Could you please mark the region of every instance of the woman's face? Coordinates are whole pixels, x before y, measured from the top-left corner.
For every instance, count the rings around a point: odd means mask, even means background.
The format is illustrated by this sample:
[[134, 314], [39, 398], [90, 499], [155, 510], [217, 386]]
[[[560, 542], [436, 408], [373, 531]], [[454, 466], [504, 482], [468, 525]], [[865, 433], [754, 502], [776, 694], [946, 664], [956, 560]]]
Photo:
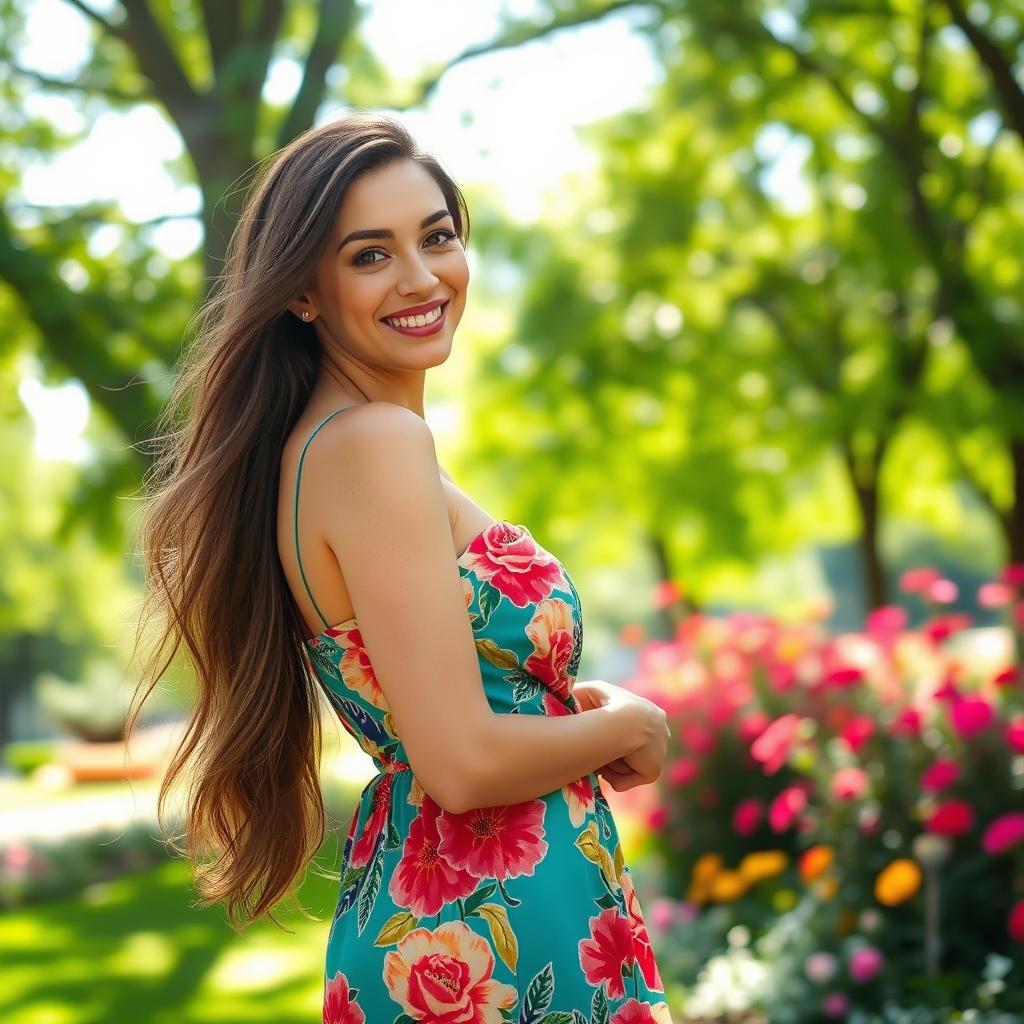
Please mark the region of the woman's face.
[[[415, 161], [403, 160], [362, 174], [347, 190], [330, 239], [316, 270], [312, 286], [292, 308], [300, 315], [308, 309], [325, 345], [370, 368], [385, 370], [423, 370], [444, 361], [450, 353], [453, 333], [464, 311], [469, 275], [468, 262], [440, 188], [432, 176]], [[442, 327], [426, 335], [414, 336], [388, 326], [383, 320], [412, 306], [442, 300]]]

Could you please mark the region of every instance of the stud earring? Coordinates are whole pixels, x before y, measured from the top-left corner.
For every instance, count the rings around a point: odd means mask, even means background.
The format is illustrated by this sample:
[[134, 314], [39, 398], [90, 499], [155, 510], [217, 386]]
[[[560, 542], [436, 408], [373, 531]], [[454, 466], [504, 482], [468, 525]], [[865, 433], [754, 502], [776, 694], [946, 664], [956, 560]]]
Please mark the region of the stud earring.
[[303, 320], [309, 321], [308, 320], [310, 315], [309, 311], [304, 311], [303, 310], [302, 315]]

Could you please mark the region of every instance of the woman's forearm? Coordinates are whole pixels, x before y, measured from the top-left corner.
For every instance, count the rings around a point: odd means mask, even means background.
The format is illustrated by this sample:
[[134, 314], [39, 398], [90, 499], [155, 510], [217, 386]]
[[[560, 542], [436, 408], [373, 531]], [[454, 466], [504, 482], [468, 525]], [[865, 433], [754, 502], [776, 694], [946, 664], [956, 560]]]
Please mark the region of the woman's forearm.
[[462, 809], [518, 803], [555, 791], [616, 759], [633, 753], [643, 742], [642, 726], [634, 705], [613, 703], [584, 712], [561, 716], [505, 714], [492, 714], [475, 744], [468, 744]]

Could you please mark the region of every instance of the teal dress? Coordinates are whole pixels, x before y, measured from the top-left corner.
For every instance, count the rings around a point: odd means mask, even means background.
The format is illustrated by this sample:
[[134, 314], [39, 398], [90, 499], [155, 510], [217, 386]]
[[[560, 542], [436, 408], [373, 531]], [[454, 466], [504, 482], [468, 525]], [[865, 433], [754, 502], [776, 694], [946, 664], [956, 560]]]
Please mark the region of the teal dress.
[[[309, 590], [299, 559], [300, 575], [325, 628], [305, 642], [310, 664], [342, 724], [374, 762], [377, 772], [362, 791], [337, 868], [342, 880], [326, 947], [323, 1024], [501, 1024], [635, 1024], [671, 1021], [651, 943], [610, 808], [593, 772], [528, 801], [455, 813], [443, 810], [423, 789], [413, 772], [354, 618], [330, 626]], [[457, 562], [487, 698], [496, 714], [563, 715], [582, 713], [572, 694], [582, 650], [583, 626], [580, 598], [562, 563], [537, 543], [526, 526], [498, 520], [474, 537]], [[295, 491], [295, 546], [299, 552], [297, 508], [303, 457], [315, 434], [340, 408], [315, 427], [300, 454]]]

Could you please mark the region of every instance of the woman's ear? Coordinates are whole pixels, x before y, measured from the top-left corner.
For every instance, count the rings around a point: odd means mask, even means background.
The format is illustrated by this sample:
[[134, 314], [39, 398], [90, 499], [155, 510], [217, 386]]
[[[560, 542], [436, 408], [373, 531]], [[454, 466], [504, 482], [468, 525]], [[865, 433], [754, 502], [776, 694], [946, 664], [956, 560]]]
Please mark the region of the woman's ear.
[[307, 295], [302, 295], [289, 304], [288, 308], [296, 317], [305, 322], [311, 322], [317, 315], [315, 307]]

